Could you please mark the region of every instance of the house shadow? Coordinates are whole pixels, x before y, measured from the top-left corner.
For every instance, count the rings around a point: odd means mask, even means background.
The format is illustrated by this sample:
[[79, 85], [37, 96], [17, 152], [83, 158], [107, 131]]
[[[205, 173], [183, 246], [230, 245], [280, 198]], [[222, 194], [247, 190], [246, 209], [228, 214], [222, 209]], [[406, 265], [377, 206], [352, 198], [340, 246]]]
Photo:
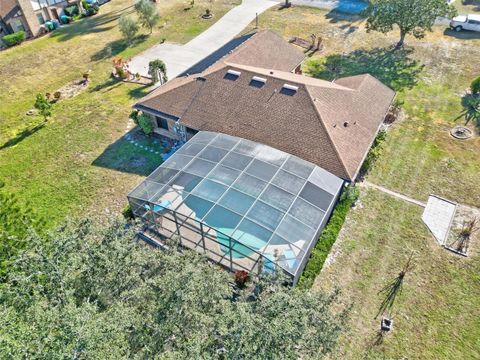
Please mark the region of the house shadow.
[[2, 150], [16, 145], [45, 127], [46, 124], [47, 123], [43, 122], [33, 127], [29, 128], [23, 130], [14, 137], [10, 139], [6, 142], [4, 144], [0, 145], [0, 151]]
[[188, 69], [179, 76], [183, 76], [189, 74], [193, 74], [200, 73], [219, 60], [223, 57], [227, 55], [236, 48], [242, 44], [255, 34], [255, 32], [251, 32], [233, 39], [219, 49], [214, 52], [205, 58]]
[[129, 14], [134, 12], [134, 4], [128, 7], [103, 14], [99, 14], [86, 18], [84, 18], [67, 26], [63, 26], [53, 32], [51, 36], [56, 38], [60, 41], [67, 41], [79, 35], [101, 33], [109, 30], [116, 26], [116, 21], [124, 14]]
[[139, 87], [135, 87], [135, 88], [129, 90], [128, 93], [129, 97], [133, 99], [138, 99], [142, 98], [151, 92], [153, 89], [152, 85], [148, 84], [150, 85], [143, 85]]
[[423, 69], [423, 65], [419, 64], [418, 61], [410, 57], [413, 51], [409, 49], [375, 48], [370, 50], [364, 50], [360, 49], [344, 54], [335, 54], [327, 56], [323, 61], [316, 61], [309, 64], [308, 72], [314, 77], [330, 81], [338, 78], [364, 74], [368, 73], [375, 77], [396, 91], [413, 88], [416, 85], [418, 76]]
[[446, 36], [454, 37], [454, 38], [462, 40], [476, 40], [480, 39], [480, 32], [468, 31], [460, 31], [458, 32], [449, 28], [445, 29], [443, 34]]
[[91, 163], [95, 166], [126, 173], [134, 174], [142, 176], [147, 176], [155, 170], [163, 161], [160, 154], [165, 151], [159, 140], [153, 136], [146, 136], [140, 133], [139, 128], [134, 128], [111, 144]]
[[94, 61], [104, 60], [117, 55], [129, 47], [138, 45], [147, 40], [148, 36], [149, 35], [143, 34], [136, 36], [133, 40], [131, 44], [129, 44], [123, 39], [116, 40], [109, 43], [105, 45], [102, 49], [95, 53], [91, 56], [91, 60]]

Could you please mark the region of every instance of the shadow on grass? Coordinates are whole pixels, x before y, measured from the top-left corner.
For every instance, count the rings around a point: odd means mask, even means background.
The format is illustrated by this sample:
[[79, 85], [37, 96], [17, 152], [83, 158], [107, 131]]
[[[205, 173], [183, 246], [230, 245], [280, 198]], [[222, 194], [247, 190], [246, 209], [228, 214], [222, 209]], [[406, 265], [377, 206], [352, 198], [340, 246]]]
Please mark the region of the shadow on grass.
[[[84, 35], [94, 33], [101, 33], [109, 30], [116, 26], [116, 21], [124, 14], [129, 14], [134, 12], [133, 5], [131, 6], [118, 10], [103, 14], [99, 14], [94, 16], [82, 19], [70, 25], [62, 27], [54, 32], [51, 36], [58, 39], [60, 41], [67, 41], [79, 35]], [[109, 24], [109, 26], [104, 26]]]
[[393, 306], [395, 302], [396, 298], [402, 291], [403, 281], [408, 271], [411, 270], [411, 263], [413, 252], [409, 258], [407, 263], [397, 277], [390, 283], [385, 286], [378, 294], [385, 296], [384, 300], [383, 300], [375, 318], [376, 319], [381, 315], [387, 313], [389, 317], [391, 317]]
[[133, 144], [123, 136], [105, 149], [101, 155], [92, 162], [92, 165], [109, 169], [121, 172], [135, 174], [143, 176], [147, 176], [163, 162], [161, 155], [151, 151], [151, 149], [162, 152], [163, 148], [153, 136], [148, 137], [140, 134], [136, 128], [129, 132], [130, 138], [134, 139], [138, 145]]
[[37, 125], [31, 128], [29, 128], [25, 129], [18, 134], [13, 138], [9, 140], [2, 145], [0, 146], [0, 150], [2, 150], [16, 145], [30, 136], [34, 134], [43, 128], [47, 124], [44, 122], [42, 123]]
[[415, 60], [410, 57], [413, 50], [405, 49], [393, 50], [389, 48], [376, 48], [371, 50], [357, 50], [343, 55], [337, 54], [330, 55], [322, 60], [317, 60], [311, 61], [308, 65], [308, 72], [315, 77], [327, 80], [333, 80], [337, 78], [358, 75], [368, 73], [375, 77], [393, 89], [397, 91], [414, 87], [417, 82], [417, 78], [423, 69], [423, 65], [421, 65]]
[[109, 43], [105, 45], [105, 47], [91, 56], [91, 60], [94, 61], [104, 60], [117, 55], [129, 47], [133, 47], [138, 45], [145, 41], [149, 35], [143, 34], [138, 36], [133, 40], [131, 44], [127, 44], [127, 42], [123, 39], [116, 40]]
[[131, 97], [129, 98], [138, 99], [142, 98], [148, 94], [152, 91], [152, 85], [142, 85], [142, 86], [131, 89], [128, 91], [128, 95]]
[[444, 30], [444, 35], [456, 38], [456, 39], [467, 40], [476, 40], [480, 39], [480, 32], [468, 31], [462, 31], [458, 32], [448, 28]]
[[91, 92], [96, 92], [104, 90], [103, 92], [107, 92], [112, 90], [123, 84], [123, 82], [119, 80], [112, 77], [109, 78], [109, 79], [102, 83], [97, 85], [89, 90]]

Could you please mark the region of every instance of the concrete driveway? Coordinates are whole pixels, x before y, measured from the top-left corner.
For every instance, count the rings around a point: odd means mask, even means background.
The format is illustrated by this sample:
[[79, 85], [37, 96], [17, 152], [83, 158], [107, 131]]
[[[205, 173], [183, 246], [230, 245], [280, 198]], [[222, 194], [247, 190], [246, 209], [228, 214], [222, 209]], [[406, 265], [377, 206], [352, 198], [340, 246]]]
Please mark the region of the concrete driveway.
[[154, 46], [133, 58], [129, 64], [130, 70], [134, 74], [138, 72], [143, 76], [148, 77], [148, 65], [151, 60], [160, 59], [164, 61], [166, 65], [168, 78], [171, 79], [185, 72], [192, 67], [216, 52], [219, 58], [218, 51], [223, 48], [228, 52], [229, 44], [233, 38], [245, 28], [248, 24], [254, 20], [257, 13], [259, 14], [271, 7], [278, 4], [278, 2], [269, 0], [243, 0], [242, 4], [234, 8], [227, 13], [212, 26], [185, 45], [181, 45], [170, 43], [159, 44]]

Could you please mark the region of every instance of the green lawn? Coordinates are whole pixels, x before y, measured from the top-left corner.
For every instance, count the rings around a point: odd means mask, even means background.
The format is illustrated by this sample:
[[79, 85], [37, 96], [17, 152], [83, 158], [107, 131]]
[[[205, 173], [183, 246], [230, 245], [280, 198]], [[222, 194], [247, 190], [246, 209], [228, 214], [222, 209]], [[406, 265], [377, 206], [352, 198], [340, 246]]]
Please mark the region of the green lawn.
[[457, 9], [459, 14], [465, 14], [480, 13], [480, 1], [478, 0], [455, 0], [454, 5]]
[[[334, 357], [340, 359], [389, 359], [393, 358], [424, 359], [478, 359], [480, 355], [480, 281], [479, 242], [472, 246], [469, 259], [457, 257], [439, 247], [421, 222], [422, 209], [374, 191], [362, 189], [359, 206], [350, 213], [333, 249], [333, 261], [317, 278], [313, 288], [341, 288], [343, 305], [352, 305], [349, 326]], [[271, 9], [260, 16], [260, 27], [274, 29], [285, 37], [299, 36], [307, 39], [312, 32], [323, 37], [324, 50], [308, 58], [302, 70], [313, 76], [326, 79], [369, 72], [398, 91], [398, 100], [403, 102], [403, 117], [390, 128], [379, 158], [367, 176], [367, 180], [424, 201], [433, 193], [480, 208], [480, 163], [479, 159], [480, 139], [476, 128], [474, 138], [465, 142], [454, 140], [448, 134], [460, 112], [460, 98], [473, 78], [480, 75], [480, 68], [476, 59], [480, 58], [480, 37], [475, 34], [455, 34], [439, 26], [423, 40], [408, 38], [406, 51], [391, 52], [391, 46], [398, 40], [398, 34], [366, 33], [362, 19], [342, 20], [318, 9], [295, 7], [285, 10]], [[374, 319], [384, 298], [377, 293], [397, 276], [413, 252], [413, 270], [405, 278], [402, 294], [397, 299], [394, 306], [394, 331], [379, 343], [378, 334], [380, 319]]]
[[[134, 46], [127, 49], [117, 28], [117, 21], [121, 14], [132, 12], [133, 0], [115, 0], [102, 7], [98, 15], [75, 23], [40, 39], [29, 41], [17, 47], [0, 52], [0, 139], [0, 148], [9, 141], [15, 145], [2, 148], [0, 152], [0, 178], [6, 182], [6, 189], [17, 194], [21, 200], [28, 201], [39, 214], [45, 217], [50, 225], [65, 217], [91, 211], [102, 214], [117, 213], [126, 203], [126, 194], [141, 178], [161, 162], [160, 157], [120, 140], [127, 128], [128, 115], [135, 100], [148, 93], [149, 88], [110, 80], [111, 58], [116, 55], [129, 58], [165, 38], [169, 41], [184, 43], [212, 24], [235, 4], [236, 0], [213, 3], [206, 1], [197, 1], [193, 9], [185, 12], [185, 2], [179, 1], [158, 4], [162, 18], [159, 25], [149, 37], [141, 33]], [[57, 104], [47, 125], [35, 131], [31, 131], [43, 121], [39, 116], [25, 116], [26, 111], [33, 107], [36, 93], [53, 92], [70, 81], [81, 78], [83, 72], [92, 69], [91, 82], [87, 90], [75, 97]], [[216, 15], [213, 21], [200, 20], [200, 15], [209, 6]]]
[[[451, 254], [437, 245], [420, 220], [422, 211], [420, 207], [406, 203], [374, 190], [363, 190], [359, 207], [352, 211], [333, 250], [336, 255], [334, 264], [325, 268], [317, 280], [317, 287], [329, 289], [341, 287], [343, 304], [353, 305], [347, 331], [341, 340], [336, 358], [361, 359], [478, 359], [480, 355], [480, 265], [478, 259], [479, 243], [472, 250], [474, 257], [468, 259]], [[385, 296], [377, 293], [396, 278], [413, 253], [411, 272], [406, 273], [401, 293], [394, 302], [393, 309], [394, 329], [392, 333], [385, 336], [382, 343], [377, 343], [380, 318], [374, 319]]]

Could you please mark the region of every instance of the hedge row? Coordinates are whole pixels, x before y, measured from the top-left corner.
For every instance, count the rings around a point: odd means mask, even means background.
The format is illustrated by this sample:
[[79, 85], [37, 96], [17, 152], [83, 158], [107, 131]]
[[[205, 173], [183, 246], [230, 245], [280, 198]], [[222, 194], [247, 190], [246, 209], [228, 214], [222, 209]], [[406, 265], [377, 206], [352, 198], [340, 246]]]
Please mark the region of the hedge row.
[[298, 283], [298, 288], [305, 289], [311, 288], [315, 279], [321, 271], [325, 261], [342, 227], [346, 217], [350, 209], [358, 198], [359, 192], [357, 187], [349, 186], [342, 194], [340, 200], [335, 209], [327, 225], [324, 229], [314, 249], [313, 249], [306, 267]]
[[26, 33], [23, 31], [18, 31], [18, 32], [4, 36], [2, 39], [3, 42], [9, 47], [17, 45], [21, 43], [25, 40], [26, 36]]

